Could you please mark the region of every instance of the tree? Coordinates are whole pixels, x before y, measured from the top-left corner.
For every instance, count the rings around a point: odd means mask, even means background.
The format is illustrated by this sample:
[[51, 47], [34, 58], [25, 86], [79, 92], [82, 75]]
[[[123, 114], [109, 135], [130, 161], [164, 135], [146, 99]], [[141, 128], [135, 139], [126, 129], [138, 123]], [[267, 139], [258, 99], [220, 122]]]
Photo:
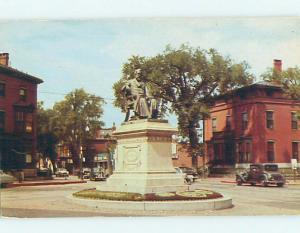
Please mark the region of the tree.
[[50, 158], [53, 165], [55, 163], [57, 156], [56, 150], [55, 149], [58, 142], [58, 136], [53, 124], [53, 119], [55, 115], [54, 111], [50, 109], [44, 109], [43, 104], [43, 102], [38, 102], [37, 115], [37, 150], [45, 156]]
[[175, 113], [177, 117], [180, 134], [189, 138], [192, 156], [193, 166], [196, 166], [196, 160], [195, 153], [199, 148], [198, 137], [196, 129], [199, 127], [199, 121], [209, 116], [209, 105], [213, 102], [215, 95], [224, 94], [237, 88], [250, 84], [253, 80], [252, 76], [248, 73], [248, 66], [246, 62], [239, 63], [235, 63], [228, 57], [223, 57], [215, 49], [205, 50], [198, 48], [193, 48], [187, 45], [183, 45], [177, 49], [167, 46], [163, 53], [152, 57], [147, 57], [133, 56], [123, 66], [123, 76], [114, 86], [114, 91], [116, 98], [115, 105], [119, 107], [123, 106], [124, 100], [120, 90], [125, 80], [133, 78], [134, 70], [138, 68], [142, 69], [142, 78], [146, 83], [154, 96], [162, 99], [161, 112], [166, 113], [167, 111]]
[[262, 77], [265, 81], [274, 82], [279, 84], [282, 85], [283, 89], [287, 95], [289, 97], [293, 99], [300, 99], [300, 69], [297, 67], [293, 68], [289, 68], [280, 72], [279, 72], [274, 69], [270, 69], [262, 75]]
[[105, 124], [100, 120], [103, 113], [103, 109], [102, 107], [105, 102], [101, 97], [91, 94], [86, 93], [83, 89], [75, 89], [75, 90], [66, 95], [64, 99], [54, 105], [53, 109], [54, 113], [53, 120], [53, 125], [58, 135], [60, 141], [62, 141], [70, 146], [70, 149], [72, 153], [75, 165], [79, 164], [80, 147], [86, 144], [87, 139], [94, 136], [96, 131], [100, 127]]

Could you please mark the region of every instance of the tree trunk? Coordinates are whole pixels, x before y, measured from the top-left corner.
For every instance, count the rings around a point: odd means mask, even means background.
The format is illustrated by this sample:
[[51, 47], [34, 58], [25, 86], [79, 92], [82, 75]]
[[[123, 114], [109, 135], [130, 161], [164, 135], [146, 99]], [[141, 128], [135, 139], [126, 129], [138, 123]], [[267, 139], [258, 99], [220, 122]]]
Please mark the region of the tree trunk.
[[196, 169], [198, 168], [197, 150], [198, 148], [198, 137], [197, 132], [195, 126], [196, 125], [195, 122], [191, 121], [193, 122], [189, 122], [188, 130], [190, 142], [191, 151], [192, 159], [192, 167]]

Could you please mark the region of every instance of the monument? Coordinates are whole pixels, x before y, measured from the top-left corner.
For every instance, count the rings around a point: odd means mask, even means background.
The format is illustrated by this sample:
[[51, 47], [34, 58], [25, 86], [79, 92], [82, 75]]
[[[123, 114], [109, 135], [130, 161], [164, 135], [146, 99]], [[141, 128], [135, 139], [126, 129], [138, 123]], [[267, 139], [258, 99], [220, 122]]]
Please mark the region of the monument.
[[[177, 134], [177, 129], [172, 127], [167, 120], [159, 119], [159, 99], [155, 98], [149, 94], [145, 84], [141, 80], [141, 69], [135, 69], [135, 78], [127, 81], [123, 87], [122, 92], [126, 100], [125, 108], [126, 112], [125, 122], [119, 127], [115, 131], [114, 135], [117, 139], [116, 160], [115, 172], [108, 178], [106, 185], [103, 185], [97, 188], [102, 191], [142, 193], [140, 194], [152, 193], [182, 191], [188, 190], [184, 182], [184, 178], [182, 174], [177, 174], [172, 164], [171, 155], [172, 135]], [[133, 110], [134, 115], [130, 117], [130, 110]]]

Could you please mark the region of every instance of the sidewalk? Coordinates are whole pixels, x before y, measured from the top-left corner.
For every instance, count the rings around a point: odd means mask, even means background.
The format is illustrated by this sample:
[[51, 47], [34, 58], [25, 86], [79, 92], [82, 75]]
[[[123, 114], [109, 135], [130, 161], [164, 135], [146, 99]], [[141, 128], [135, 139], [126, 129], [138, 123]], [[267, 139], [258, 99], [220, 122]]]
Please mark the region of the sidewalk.
[[25, 186], [32, 186], [51, 185], [55, 185], [72, 184], [83, 183], [87, 183], [87, 181], [78, 179], [76, 176], [71, 176], [67, 178], [61, 178], [55, 177], [54, 179], [50, 180], [42, 180], [24, 181], [20, 182], [16, 181], [12, 183], [7, 185], [6, 187], [9, 188]]

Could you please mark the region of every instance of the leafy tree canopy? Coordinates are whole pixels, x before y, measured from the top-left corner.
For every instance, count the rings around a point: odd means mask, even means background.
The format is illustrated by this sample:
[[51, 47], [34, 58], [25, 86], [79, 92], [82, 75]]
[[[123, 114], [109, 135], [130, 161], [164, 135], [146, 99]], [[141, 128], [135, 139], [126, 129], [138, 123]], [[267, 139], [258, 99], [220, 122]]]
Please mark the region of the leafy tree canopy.
[[115, 106], [122, 108], [124, 105], [124, 98], [121, 94], [121, 88], [126, 80], [134, 78], [134, 70], [138, 68], [142, 69], [142, 78], [154, 96], [163, 99], [161, 108], [163, 113], [168, 112], [174, 112], [177, 116], [180, 133], [190, 139], [190, 143], [193, 148], [196, 148], [198, 144], [198, 137], [196, 131], [200, 120], [209, 115], [208, 106], [213, 100], [214, 96], [227, 93], [232, 90], [252, 83], [253, 79], [251, 75], [248, 71], [249, 67], [246, 62], [235, 63], [228, 57], [223, 57], [214, 49], [205, 50], [200, 48], [194, 48], [184, 44], [177, 49], [168, 45], [162, 53], [152, 57], [133, 56], [123, 65], [122, 78], [114, 84], [114, 93], [116, 97]]
[[285, 92], [290, 98], [295, 99], [300, 99], [300, 70], [297, 66], [293, 68], [289, 68], [280, 72], [279, 72], [274, 69], [270, 69], [262, 75], [262, 78], [266, 81], [274, 82], [278, 83], [282, 85]]
[[43, 104], [43, 102], [38, 102], [37, 109], [37, 150], [45, 156], [50, 158], [52, 162], [55, 162], [57, 156], [55, 148], [57, 143], [58, 143], [58, 136], [56, 131], [55, 130], [54, 126], [53, 121], [55, 114], [53, 110], [51, 109], [44, 109]]
[[100, 97], [86, 92], [82, 89], [75, 89], [75, 90], [66, 95], [63, 101], [55, 103], [53, 109], [43, 110], [40, 105], [39, 123], [38, 132], [50, 132], [58, 138], [62, 142], [70, 145], [73, 156], [74, 154], [73, 160], [78, 162], [78, 158], [80, 147], [84, 145], [87, 139], [94, 136], [97, 129], [105, 124], [100, 120], [103, 114], [103, 108], [104, 100]]

